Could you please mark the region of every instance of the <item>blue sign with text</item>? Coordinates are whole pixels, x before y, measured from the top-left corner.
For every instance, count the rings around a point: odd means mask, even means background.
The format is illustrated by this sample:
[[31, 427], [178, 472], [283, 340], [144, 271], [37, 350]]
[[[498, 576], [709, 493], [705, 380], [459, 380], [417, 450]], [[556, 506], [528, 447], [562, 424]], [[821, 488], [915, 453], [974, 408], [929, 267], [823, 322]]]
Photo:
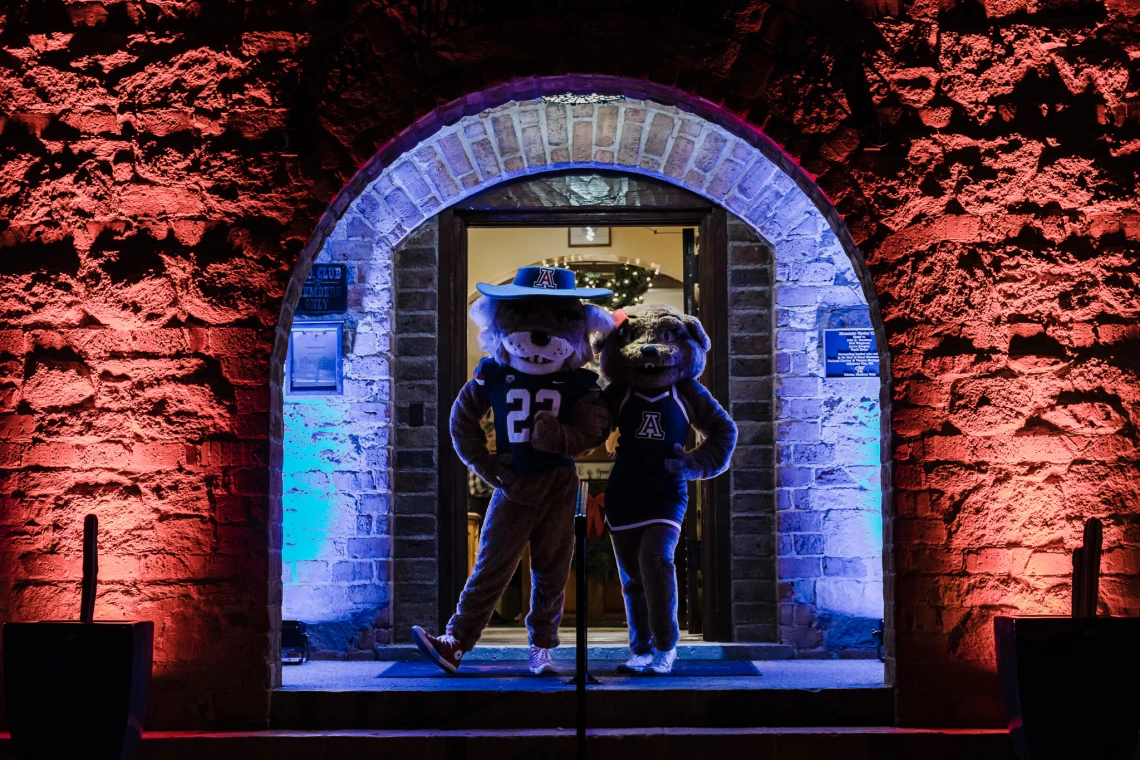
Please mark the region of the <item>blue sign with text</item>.
[[844, 328], [824, 331], [825, 362], [825, 376], [829, 378], [836, 377], [879, 377], [880, 365], [874, 331], [867, 328]]
[[313, 315], [340, 314], [347, 312], [347, 285], [347, 268], [345, 264], [329, 264], [319, 263], [312, 266], [309, 276], [303, 284], [301, 297], [296, 312], [300, 314]]

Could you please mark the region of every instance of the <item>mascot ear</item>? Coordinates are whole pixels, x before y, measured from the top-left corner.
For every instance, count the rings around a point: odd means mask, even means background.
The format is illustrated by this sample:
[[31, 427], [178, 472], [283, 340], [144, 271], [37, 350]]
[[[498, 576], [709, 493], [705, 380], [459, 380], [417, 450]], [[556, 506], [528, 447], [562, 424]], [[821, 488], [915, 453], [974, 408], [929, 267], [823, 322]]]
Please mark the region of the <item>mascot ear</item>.
[[496, 302], [485, 296], [480, 296], [471, 306], [469, 312], [470, 317], [475, 324], [482, 330], [488, 329], [492, 325], [496, 310]]
[[477, 337], [480, 347], [490, 356], [501, 362], [505, 362], [506, 358], [500, 355], [502, 346], [501, 335], [498, 335], [494, 324], [498, 301], [481, 295], [471, 306], [469, 312], [470, 317], [479, 329]]
[[683, 321], [690, 335], [702, 350], [707, 351], [711, 349], [711, 341], [705, 332], [701, 323], [697, 318], [689, 315], [684, 315]]
[[586, 304], [585, 309], [587, 332], [592, 337], [594, 345], [600, 344], [614, 330], [614, 319], [604, 308], [591, 304]]

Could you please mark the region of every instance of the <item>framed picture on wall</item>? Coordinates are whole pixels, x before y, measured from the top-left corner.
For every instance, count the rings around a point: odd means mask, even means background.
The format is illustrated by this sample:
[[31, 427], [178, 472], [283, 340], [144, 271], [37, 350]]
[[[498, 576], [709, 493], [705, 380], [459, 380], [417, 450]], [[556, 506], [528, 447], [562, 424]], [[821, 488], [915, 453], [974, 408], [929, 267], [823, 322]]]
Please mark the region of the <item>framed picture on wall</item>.
[[568, 247], [602, 247], [611, 245], [611, 228], [605, 227], [586, 226], [584, 227], [569, 227], [568, 232]]
[[285, 392], [287, 396], [339, 395], [343, 393], [343, 322], [309, 322], [294, 322], [290, 335], [286, 365]]

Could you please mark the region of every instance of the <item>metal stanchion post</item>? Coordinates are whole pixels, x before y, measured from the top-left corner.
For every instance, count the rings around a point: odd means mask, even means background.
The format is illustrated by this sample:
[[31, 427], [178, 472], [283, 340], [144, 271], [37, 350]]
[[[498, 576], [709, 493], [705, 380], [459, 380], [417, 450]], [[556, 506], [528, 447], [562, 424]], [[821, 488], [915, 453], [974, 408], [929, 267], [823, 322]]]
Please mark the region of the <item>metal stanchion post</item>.
[[586, 684], [599, 683], [588, 673], [587, 612], [587, 584], [586, 551], [588, 484], [584, 482], [580, 484], [575, 516], [576, 558], [576, 675], [571, 681], [576, 687], [576, 723], [577, 757], [582, 760], [586, 757]]

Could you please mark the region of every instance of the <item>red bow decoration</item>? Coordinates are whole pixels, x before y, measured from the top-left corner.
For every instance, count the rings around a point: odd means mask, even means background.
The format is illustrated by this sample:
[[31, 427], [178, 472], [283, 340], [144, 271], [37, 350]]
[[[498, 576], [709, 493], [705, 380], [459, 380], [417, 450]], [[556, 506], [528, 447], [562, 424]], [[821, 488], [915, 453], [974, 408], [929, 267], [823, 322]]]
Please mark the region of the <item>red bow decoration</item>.
[[628, 319], [624, 309], [617, 309], [612, 314], [615, 326], [615, 328], [620, 328], [624, 322]]
[[595, 495], [589, 495], [587, 501], [587, 538], [601, 537], [604, 532], [604, 518], [603, 513], [605, 498], [605, 492]]

